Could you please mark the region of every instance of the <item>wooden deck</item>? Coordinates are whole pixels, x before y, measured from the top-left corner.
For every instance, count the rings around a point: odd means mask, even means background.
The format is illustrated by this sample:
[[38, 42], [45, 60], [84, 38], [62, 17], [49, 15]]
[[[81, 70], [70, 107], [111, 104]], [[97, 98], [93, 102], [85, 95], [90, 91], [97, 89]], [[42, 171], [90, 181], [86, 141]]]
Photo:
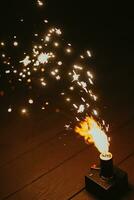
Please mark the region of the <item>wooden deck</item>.
[[[78, 138], [74, 132], [64, 130], [64, 124], [66, 123], [67, 117], [64, 113], [57, 113], [53, 112], [40, 115], [41, 116], [31, 116], [27, 118], [18, 117], [13, 114], [5, 116], [5, 117], [2, 121], [0, 133], [0, 199], [3, 200], [7, 199], [10, 200], [65, 200], [69, 199], [78, 200], [95, 200], [96, 198], [85, 191], [84, 177], [92, 163], [97, 162], [98, 158], [98, 153], [94, 146], [85, 144], [82, 139]], [[109, 110], [106, 114], [106, 116], [112, 124], [111, 134], [111, 151], [114, 156], [114, 163], [127, 172], [129, 176], [129, 183], [131, 186], [131, 191], [122, 199], [126, 200], [134, 199], [134, 172], [133, 168], [134, 162], [134, 118], [133, 111], [130, 104], [128, 104], [122, 101], [118, 106], [114, 107], [111, 100]]]

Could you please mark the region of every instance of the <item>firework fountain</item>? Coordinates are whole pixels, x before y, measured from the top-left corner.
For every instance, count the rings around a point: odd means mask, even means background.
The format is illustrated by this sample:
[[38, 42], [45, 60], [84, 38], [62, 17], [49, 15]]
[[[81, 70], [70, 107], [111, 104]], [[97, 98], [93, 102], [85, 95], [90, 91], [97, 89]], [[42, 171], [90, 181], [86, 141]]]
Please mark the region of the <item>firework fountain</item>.
[[[66, 42], [63, 36], [63, 31], [58, 27], [52, 27], [47, 29], [44, 33], [33, 33], [33, 40], [30, 49], [23, 52], [21, 57], [14, 58], [7, 50], [8, 46], [18, 51], [21, 43], [18, 39], [17, 35], [14, 35], [12, 41], [1, 41], [0, 46], [0, 50], [2, 61], [2, 66], [0, 69], [0, 79], [1, 83], [0, 94], [0, 100], [6, 101], [6, 109], [9, 114], [14, 111], [18, 111], [23, 115], [28, 115], [31, 109], [35, 106], [44, 112], [48, 107], [53, 105], [60, 100], [64, 106], [71, 112], [72, 117], [72, 121], [65, 125], [66, 130], [67, 129], [73, 128], [77, 134], [84, 138], [87, 143], [93, 143], [100, 153], [100, 168], [92, 168], [88, 175], [85, 177], [86, 189], [89, 191], [97, 192], [98, 194], [107, 195], [111, 194], [116, 191], [121, 190], [127, 185], [127, 174], [119, 169], [113, 167], [113, 159], [112, 155], [109, 151], [110, 139], [107, 135], [109, 128], [105, 121], [100, 119], [97, 107], [98, 96], [93, 92], [94, 84], [94, 76], [92, 70], [89, 66], [90, 60], [92, 57], [90, 50], [86, 50], [78, 55], [73, 46], [70, 42]], [[38, 7], [44, 6], [44, 2], [37, 0]], [[49, 23], [47, 19], [43, 19], [43, 23], [48, 27]], [[18, 104], [14, 99], [21, 99]], [[62, 105], [58, 105], [60, 110]], [[22, 18], [20, 22], [24, 22]]]

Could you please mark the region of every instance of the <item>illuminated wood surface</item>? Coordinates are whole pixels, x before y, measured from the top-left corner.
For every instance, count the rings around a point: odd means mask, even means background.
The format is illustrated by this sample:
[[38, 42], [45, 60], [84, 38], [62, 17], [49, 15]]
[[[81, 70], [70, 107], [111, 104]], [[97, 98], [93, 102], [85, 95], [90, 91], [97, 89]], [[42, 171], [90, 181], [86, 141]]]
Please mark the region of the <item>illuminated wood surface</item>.
[[[33, 199], [38, 200], [59, 200], [74, 199], [85, 200], [96, 199], [96, 198], [87, 193], [84, 188], [84, 177], [91, 164], [98, 161], [98, 153], [94, 146], [87, 145], [72, 132], [65, 131], [63, 127], [67, 119], [66, 115], [54, 113], [50, 113], [42, 118], [29, 119], [29, 121], [22, 119], [18, 119], [17, 124], [12, 119], [8, 126], [2, 129], [3, 133], [1, 136], [1, 150], [0, 181], [0, 199], [19, 200], [29, 200]], [[129, 173], [131, 186], [134, 182], [133, 179], [133, 175], [130, 162], [134, 163], [133, 159], [134, 145], [133, 146], [134, 137], [133, 132], [134, 128], [133, 124], [134, 120], [133, 114], [128, 112], [125, 116], [120, 112], [121, 106], [115, 110], [111, 111], [111, 119], [114, 125], [110, 133], [112, 137], [111, 146], [111, 151], [114, 156], [114, 162]], [[133, 196], [133, 192], [131, 192], [131, 197]]]

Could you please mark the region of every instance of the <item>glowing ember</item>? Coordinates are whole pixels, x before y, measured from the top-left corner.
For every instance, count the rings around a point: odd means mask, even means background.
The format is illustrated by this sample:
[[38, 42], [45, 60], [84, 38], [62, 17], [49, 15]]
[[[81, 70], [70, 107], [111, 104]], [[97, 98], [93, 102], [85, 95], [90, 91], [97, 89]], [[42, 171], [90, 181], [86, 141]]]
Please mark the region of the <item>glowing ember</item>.
[[21, 111], [22, 114], [27, 114], [27, 109], [23, 108]]
[[29, 64], [31, 63], [31, 59], [30, 61], [29, 56], [27, 56], [21, 61], [19, 62], [24, 64], [24, 66], [30, 65]]
[[31, 99], [30, 98], [28, 102], [30, 103], [28, 104], [33, 104], [35, 102]]
[[5, 46], [5, 43], [3, 42], [1, 42], [1, 46]]
[[87, 51], [87, 55], [90, 57], [91, 57], [91, 53], [88, 49]]
[[12, 108], [8, 108], [8, 111], [9, 113], [12, 112]]
[[14, 41], [13, 45], [16, 46], [18, 46], [18, 42], [16, 41]]
[[38, 61], [43, 64], [48, 62], [49, 56], [49, 55], [45, 53], [41, 53], [38, 57]]
[[39, 6], [43, 6], [44, 5], [42, 1], [41, 0], [37, 0], [37, 2]]
[[109, 140], [107, 136], [103, 130], [100, 124], [95, 121], [93, 117], [89, 117], [87, 116], [84, 121], [81, 121], [78, 126], [75, 127], [75, 132], [79, 134], [80, 136], [84, 137], [85, 141], [88, 143], [93, 143], [99, 151], [101, 153], [105, 155], [106, 154], [108, 154], [109, 150]]
[[69, 48], [67, 48], [66, 51], [67, 53], [71, 53], [71, 49]]

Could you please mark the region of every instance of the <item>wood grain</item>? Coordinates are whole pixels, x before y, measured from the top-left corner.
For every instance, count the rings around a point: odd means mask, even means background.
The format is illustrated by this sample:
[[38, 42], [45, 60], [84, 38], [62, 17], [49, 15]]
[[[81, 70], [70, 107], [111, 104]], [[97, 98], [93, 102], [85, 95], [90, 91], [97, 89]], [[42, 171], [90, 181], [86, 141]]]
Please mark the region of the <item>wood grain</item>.
[[[88, 167], [89, 169], [90, 164], [96, 161], [98, 156], [98, 153], [94, 147], [93, 146], [84, 150], [68, 160], [54, 170], [47, 174], [43, 176], [39, 179], [26, 187], [12, 196], [11, 195], [8, 199], [12, 200], [25, 199], [35, 199], [42, 200], [46, 199], [49, 200], [68, 199], [79, 191], [83, 188], [84, 188], [84, 175], [86, 174]], [[115, 164], [119, 163], [125, 159], [130, 155], [133, 150], [133, 136], [132, 132], [134, 129], [134, 127], [132, 123], [128, 125], [130, 126], [124, 128], [121, 132], [115, 133], [114, 134], [114, 143], [113, 141], [111, 142], [116, 144], [112, 145], [111, 152], [113, 152]], [[73, 152], [73, 147], [72, 150]]]
[[[35, 117], [36, 118], [28, 118], [30, 119], [20, 118], [19, 119], [15, 118], [12, 122], [10, 119], [9, 124], [8, 124], [1, 130], [0, 137], [0, 166], [12, 161], [24, 153], [25, 153], [31, 149], [38, 145], [43, 141], [43, 142], [49, 140], [49, 138], [54, 137], [57, 133], [58, 132], [64, 129], [64, 123], [65, 125], [67, 119], [64, 115], [55, 113], [52, 113], [43, 117], [42, 115], [42, 120]], [[56, 126], [51, 125], [55, 122]]]
[[43, 176], [60, 165], [75, 154], [82, 150], [85, 146], [84, 142], [81, 142], [81, 140], [77, 139], [73, 133], [63, 131], [58, 134], [58, 135], [48, 142], [41, 143], [41, 145], [36, 148], [33, 149], [7, 165], [2, 166], [0, 169], [1, 173], [0, 174], [0, 198], [3, 198], [11, 193], [13, 193], [29, 184], [33, 182], [40, 177]]

